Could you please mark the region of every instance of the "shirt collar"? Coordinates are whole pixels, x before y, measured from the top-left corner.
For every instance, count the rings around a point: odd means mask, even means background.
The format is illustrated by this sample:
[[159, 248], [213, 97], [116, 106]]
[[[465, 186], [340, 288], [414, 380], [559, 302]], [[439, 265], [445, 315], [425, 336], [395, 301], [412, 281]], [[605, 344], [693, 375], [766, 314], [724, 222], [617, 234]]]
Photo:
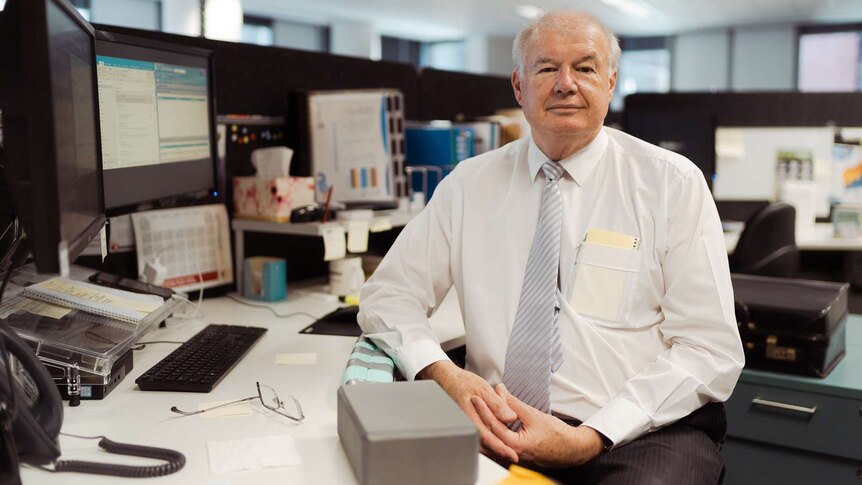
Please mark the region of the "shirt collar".
[[[565, 159], [559, 161], [563, 168], [576, 183], [581, 187], [603, 157], [608, 144], [608, 137], [603, 128], [596, 137], [587, 146]], [[531, 137], [529, 142], [528, 163], [531, 178], [534, 182], [542, 167], [549, 159], [539, 148]]]

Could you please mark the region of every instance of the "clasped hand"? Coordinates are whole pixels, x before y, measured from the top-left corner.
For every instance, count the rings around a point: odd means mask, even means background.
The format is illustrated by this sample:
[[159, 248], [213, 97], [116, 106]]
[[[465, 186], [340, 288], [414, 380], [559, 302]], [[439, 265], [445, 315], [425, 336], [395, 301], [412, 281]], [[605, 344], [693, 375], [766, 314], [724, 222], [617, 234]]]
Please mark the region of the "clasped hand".
[[[429, 366], [420, 373], [420, 377], [434, 379], [455, 401], [479, 429], [484, 454], [494, 454], [510, 462], [528, 461], [545, 467], [558, 467], [577, 466], [587, 462], [599, 454], [602, 448], [601, 438], [595, 430], [584, 426], [572, 427], [555, 417], [541, 412], [524, 403], [508, 392], [503, 384], [499, 384], [494, 388], [479, 376], [461, 369], [447, 361], [440, 361]], [[521, 425], [518, 431], [512, 431], [508, 426], [520, 419]]]

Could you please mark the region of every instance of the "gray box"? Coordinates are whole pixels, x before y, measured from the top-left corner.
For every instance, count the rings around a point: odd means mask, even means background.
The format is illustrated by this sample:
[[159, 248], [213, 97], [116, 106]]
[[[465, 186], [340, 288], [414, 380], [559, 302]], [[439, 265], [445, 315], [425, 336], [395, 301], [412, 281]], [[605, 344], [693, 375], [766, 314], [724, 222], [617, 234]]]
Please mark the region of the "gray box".
[[369, 383], [342, 386], [338, 392], [338, 435], [358, 482], [362, 485], [404, 485], [474, 484], [478, 477], [479, 434], [475, 426], [443, 390], [433, 381], [412, 381], [414, 382]]

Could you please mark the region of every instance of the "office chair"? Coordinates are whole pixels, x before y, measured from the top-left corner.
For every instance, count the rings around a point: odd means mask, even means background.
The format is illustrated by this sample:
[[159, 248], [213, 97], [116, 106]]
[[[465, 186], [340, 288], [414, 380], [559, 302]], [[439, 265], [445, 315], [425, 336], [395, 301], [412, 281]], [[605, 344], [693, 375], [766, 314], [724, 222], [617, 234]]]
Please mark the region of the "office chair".
[[730, 257], [730, 268], [732, 272], [757, 275], [784, 277], [792, 277], [796, 275], [799, 265], [799, 252], [795, 242], [795, 208], [785, 203], [773, 203], [755, 213], [746, 223], [734, 251]]

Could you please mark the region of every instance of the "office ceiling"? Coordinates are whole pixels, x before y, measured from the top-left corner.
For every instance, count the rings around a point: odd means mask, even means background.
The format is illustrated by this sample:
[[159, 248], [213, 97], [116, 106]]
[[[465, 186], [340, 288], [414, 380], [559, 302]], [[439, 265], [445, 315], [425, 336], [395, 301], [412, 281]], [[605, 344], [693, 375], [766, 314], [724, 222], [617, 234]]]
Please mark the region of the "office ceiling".
[[[246, 14], [297, 20], [317, 24], [327, 24], [336, 19], [370, 21], [380, 33], [419, 40], [437, 40], [462, 38], [472, 33], [494, 36], [513, 36], [525, 21], [514, 13], [516, 5], [531, 4], [546, 10], [561, 7], [575, 7], [591, 12], [619, 34], [627, 36], [662, 35], [736, 25], [845, 23], [862, 22], [862, 0], [567, 0], [315, 0], [242, 0]], [[627, 14], [609, 4], [631, 4], [643, 12], [642, 16]]]

